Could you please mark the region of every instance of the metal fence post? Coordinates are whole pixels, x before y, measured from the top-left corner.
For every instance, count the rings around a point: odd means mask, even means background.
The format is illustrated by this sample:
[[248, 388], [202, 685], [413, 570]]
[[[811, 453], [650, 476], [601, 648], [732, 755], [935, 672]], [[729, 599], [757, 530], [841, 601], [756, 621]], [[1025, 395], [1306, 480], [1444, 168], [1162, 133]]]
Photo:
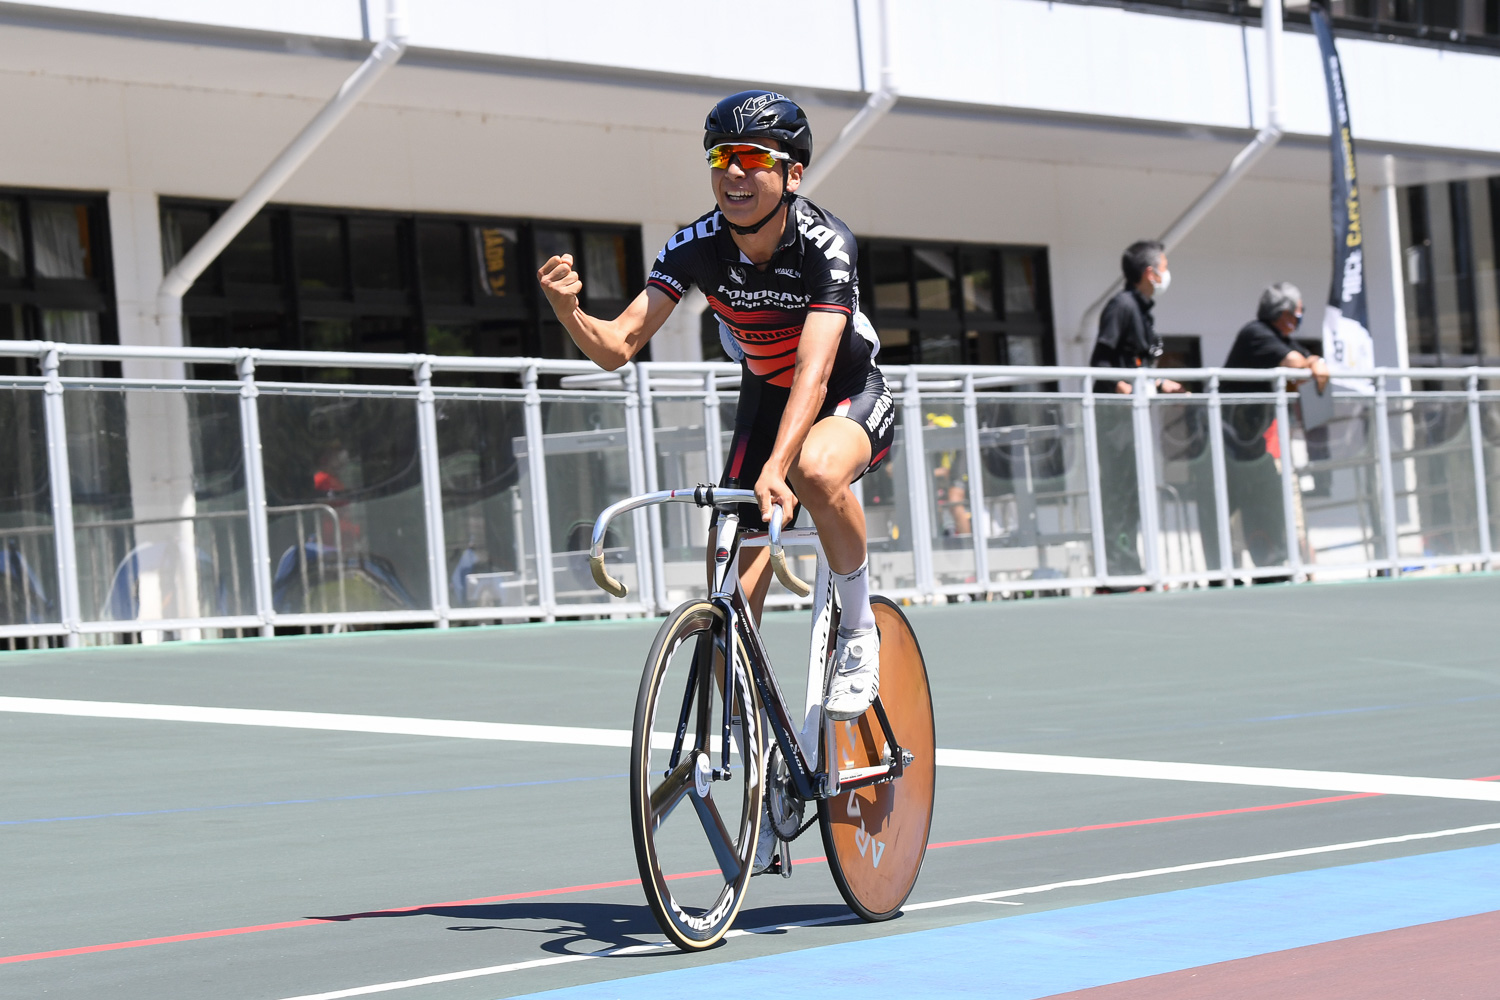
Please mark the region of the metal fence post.
[[971, 515], [971, 530], [974, 547], [976, 578], [981, 593], [990, 592], [990, 577], [987, 546], [987, 512], [985, 506], [982, 457], [978, 431], [977, 395], [972, 374], [967, 374], [963, 379], [965, 443], [967, 455], [966, 466], [969, 471], [967, 489]]
[[440, 461], [435, 399], [431, 384], [432, 367], [430, 359], [425, 358], [415, 363], [414, 374], [419, 391], [417, 396], [418, 442], [423, 494], [431, 607], [438, 615], [437, 628], [449, 628], [450, 595], [446, 570], [447, 555], [441, 486]]
[[1400, 568], [1394, 494], [1394, 488], [1386, 381], [1384, 377], [1375, 377], [1378, 461], [1379, 465], [1379, 479], [1383, 526], [1389, 567], [1392, 576], [1400, 576]]
[[64, 405], [64, 389], [60, 379], [60, 359], [56, 346], [46, 345], [42, 357], [42, 368], [46, 381], [44, 392], [44, 418], [47, 443], [51, 503], [59, 593], [59, 621], [67, 630], [64, 643], [69, 647], [79, 646], [81, 618], [76, 544]]
[[[633, 496], [648, 490], [646, 469], [648, 458], [644, 451], [641, 421], [648, 420], [647, 411], [643, 412], [639, 392], [641, 380], [633, 364], [621, 372], [625, 390], [625, 420], [630, 490]], [[639, 599], [648, 614], [657, 607], [654, 566], [659, 563], [654, 557], [653, 532], [649, 524], [646, 509], [637, 509], [632, 515]], [[654, 450], [650, 460], [654, 465]]]
[[928, 489], [922, 433], [923, 414], [916, 370], [908, 370], [903, 385], [902, 402], [904, 443], [906, 447], [906, 462], [911, 502], [912, 542], [916, 588], [928, 596], [935, 594], [936, 584], [932, 561], [932, 523], [928, 497]]
[[266, 493], [258, 404], [259, 389], [255, 382], [255, 359], [253, 354], [245, 354], [238, 359], [236, 366], [241, 385], [239, 398], [242, 449], [245, 480], [248, 531], [251, 560], [252, 588], [261, 636], [273, 637], [275, 616]]
[[537, 573], [539, 603], [545, 621], [554, 621], [557, 609], [550, 532], [550, 526], [540, 394], [538, 387], [538, 367], [531, 364], [523, 372], [523, 385], [525, 392], [525, 423]]
[[1100, 466], [1097, 427], [1097, 404], [1093, 376], [1088, 376], [1083, 381], [1081, 405], [1083, 421], [1086, 482], [1088, 494], [1091, 546], [1093, 554], [1095, 585], [1101, 585], [1108, 574], [1107, 552], [1104, 534]]
[[1234, 561], [1227, 482], [1227, 470], [1222, 429], [1222, 397], [1220, 393], [1219, 376], [1210, 376], [1208, 387], [1209, 442], [1211, 459], [1213, 492], [1220, 563], [1218, 569], [1223, 572], [1226, 584], [1233, 579]]
[[[655, 415], [650, 363], [644, 362], [636, 366], [639, 400], [639, 416], [644, 456], [644, 480], [646, 493], [660, 489], [655, 429]], [[656, 612], [663, 613], [667, 612], [664, 547], [664, 528], [661, 505], [654, 505], [644, 509], [648, 518], [652, 591]]]
[[1279, 448], [1281, 452], [1280, 466], [1284, 517], [1284, 528], [1288, 550], [1288, 563], [1295, 581], [1300, 582], [1306, 579], [1301, 557], [1300, 538], [1297, 528], [1296, 515], [1297, 506], [1294, 491], [1297, 487], [1294, 474], [1286, 375], [1277, 376], [1276, 389], [1276, 408]]
[[1136, 450], [1136, 463], [1142, 544], [1145, 551], [1145, 570], [1153, 589], [1163, 589], [1160, 522], [1157, 494], [1155, 453], [1150, 405], [1149, 382], [1144, 374], [1138, 374], [1135, 379], [1132, 401], [1132, 429]]
[[1491, 570], [1495, 568], [1493, 541], [1490, 530], [1488, 492], [1483, 447], [1483, 431], [1477, 375], [1470, 375], [1467, 381], [1467, 403], [1472, 459], [1475, 477], [1475, 492], [1479, 548], [1486, 568]]
[[707, 474], [712, 481], [715, 472], [723, 469], [724, 465], [721, 420], [720, 412], [721, 400], [717, 387], [715, 371], [709, 370], [704, 377], [705, 396], [703, 400]]

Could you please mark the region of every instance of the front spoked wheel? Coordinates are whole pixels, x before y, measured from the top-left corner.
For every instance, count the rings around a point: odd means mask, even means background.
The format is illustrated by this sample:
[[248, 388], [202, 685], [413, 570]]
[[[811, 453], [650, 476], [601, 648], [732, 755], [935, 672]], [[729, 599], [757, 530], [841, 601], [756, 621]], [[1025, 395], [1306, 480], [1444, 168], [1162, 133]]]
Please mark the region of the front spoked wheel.
[[752, 872], [765, 788], [760, 708], [754, 685], [748, 682], [742, 645], [732, 683], [730, 772], [726, 780], [722, 773], [724, 625], [721, 613], [707, 601], [690, 601], [678, 607], [661, 627], [649, 654], [638, 697], [632, 740], [630, 800], [636, 858], [647, 899], [667, 938], [684, 950], [706, 949], [721, 940], [740, 910]]
[[[905, 616], [889, 598], [873, 597], [872, 607], [881, 636], [879, 697], [901, 749], [910, 752], [913, 758], [896, 780], [841, 793], [819, 802], [822, 834], [834, 880], [846, 903], [863, 918], [874, 922], [895, 916], [916, 882], [926, 850], [934, 800], [935, 776], [935, 737], [930, 690], [921, 651]], [[861, 718], [834, 724], [840, 769], [871, 767], [888, 761], [893, 754], [873, 706]]]

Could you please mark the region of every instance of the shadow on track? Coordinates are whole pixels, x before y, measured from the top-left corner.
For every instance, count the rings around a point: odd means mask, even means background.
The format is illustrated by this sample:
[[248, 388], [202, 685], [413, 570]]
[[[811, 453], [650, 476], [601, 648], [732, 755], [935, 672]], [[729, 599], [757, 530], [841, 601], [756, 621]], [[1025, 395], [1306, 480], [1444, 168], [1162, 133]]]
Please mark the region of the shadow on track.
[[[661, 944], [661, 932], [647, 905], [606, 903], [517, 901], [510, 902], [449, 906], [444, 905], [309, 918], [334, 922], [390, 918], [435, 917], [462, 921], [445, 929], [456, 932], [506, 931], [547, 937], [540, 945], [542, 950], [557, 954], [591, 954], [606, 949]], [[737, 928], [758, 930], [762, 934], [785, 933], [775, 928], [810, 922], [824, 923], [859, 922], [844, 904], [798, 904], [744, 909], [735, 922]], [[663, 954], [677, 954], [664, 949]]]

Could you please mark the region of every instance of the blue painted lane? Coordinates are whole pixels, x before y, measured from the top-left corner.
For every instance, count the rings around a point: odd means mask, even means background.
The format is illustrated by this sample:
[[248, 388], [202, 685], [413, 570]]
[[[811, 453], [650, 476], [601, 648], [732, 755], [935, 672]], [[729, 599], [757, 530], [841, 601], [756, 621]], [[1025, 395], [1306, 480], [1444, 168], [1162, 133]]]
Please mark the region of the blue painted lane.
[[841, 987], [868, 985], [902, 998], [984, 997], [993, 1000], [1025, 1000], [1382, 931], [1500, 910], [1500, 844], [1257, 878], [809, 949], [534, 994], [552, 1000], [698, 1000], [707, 995], [814, 995]]

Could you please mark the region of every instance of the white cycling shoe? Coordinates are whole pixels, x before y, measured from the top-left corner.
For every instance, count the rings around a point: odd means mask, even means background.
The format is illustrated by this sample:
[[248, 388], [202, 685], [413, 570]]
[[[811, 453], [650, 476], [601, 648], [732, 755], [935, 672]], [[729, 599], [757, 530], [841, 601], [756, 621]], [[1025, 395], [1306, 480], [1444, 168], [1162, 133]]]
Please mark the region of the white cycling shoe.
[[841, 629], [838, 634], [834, 658], [834, 675], [824, 707], [829, 718], [836, 721], [846, 721], [860, 717], [870, 706], [878, 694], [880, 641], [878, 632], [874, 627], [847, 635]]
[[776, 860], [776, 838], [768, 802], [763, 805], [763, 814], [761, 818], [761, 824], [752, 871], [755, 876], [768, 871]]

